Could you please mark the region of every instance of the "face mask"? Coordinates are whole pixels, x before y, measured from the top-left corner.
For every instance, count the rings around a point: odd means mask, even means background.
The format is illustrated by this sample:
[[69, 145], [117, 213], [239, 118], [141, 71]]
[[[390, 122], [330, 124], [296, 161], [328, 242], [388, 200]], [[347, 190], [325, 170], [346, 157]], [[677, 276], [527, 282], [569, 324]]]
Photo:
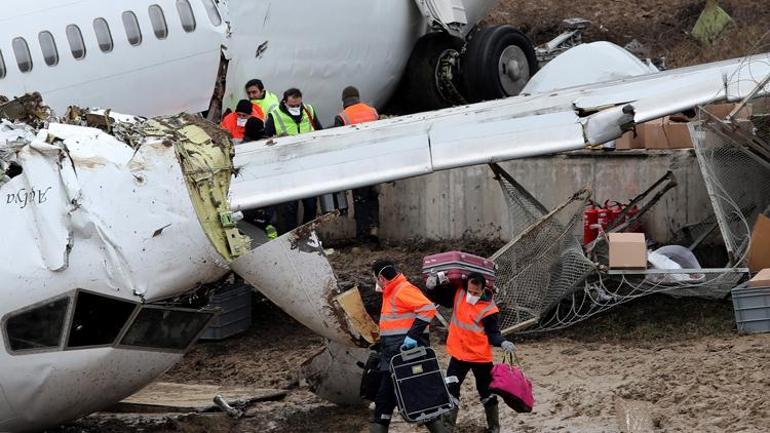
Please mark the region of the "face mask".
[[466, 295], [466, 302], [472, 305], [474, 305], [480, 300], [480, 296], [477, 296], [473, 295], [469, 292], [467, 292]]
[[248, 119], [246, 118], [239, 118], [241, 117], [237, 118], [237, 122], [236, 122], [238, 127], [245, 127], [246, 124]]
[[294, 116], [299, 116], [301, 113], [301, 107], [299, 106], [297, 107], [287, 107], [290, 114]]
[[375, 290], [375, 292], [380, 293], [384, 292], [383, 291], [383, 290], [379, 282], [380, 281], [376, 281]]

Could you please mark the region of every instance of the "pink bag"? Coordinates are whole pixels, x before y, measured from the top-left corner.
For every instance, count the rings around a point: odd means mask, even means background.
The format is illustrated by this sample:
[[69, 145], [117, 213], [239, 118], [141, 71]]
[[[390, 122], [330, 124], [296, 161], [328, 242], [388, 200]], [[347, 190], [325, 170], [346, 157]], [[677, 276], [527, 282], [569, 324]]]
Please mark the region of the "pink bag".
[[[521, 370], [518, 358], [514, 353], [513, 357], [507, 354], [504, 362], [494, 365], [492, 372], [492, 382], [490, 386], [490, 390], [501, 397], [507, 405], [517, 412], [522, 413], [527, 413], [531, 412], [535, 402], [531, 382], [525, 376]], [[515, 357], [516, 366], [514, 366], [511, 358]]]

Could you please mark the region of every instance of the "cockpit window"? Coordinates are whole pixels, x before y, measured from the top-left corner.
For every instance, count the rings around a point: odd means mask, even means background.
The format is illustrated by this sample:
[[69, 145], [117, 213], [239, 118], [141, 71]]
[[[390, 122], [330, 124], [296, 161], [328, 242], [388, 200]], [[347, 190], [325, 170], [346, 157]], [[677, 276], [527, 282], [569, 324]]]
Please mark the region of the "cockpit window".
[[138, 20], [136, 16], [133, 12], [129, 11], [122, 12], [122, 19], [126, 33], [128, 42], [133, 46], [139, 46], [142, 42], [142, 35]]
[[163, 39], [167, 38], [168, 34], [168, 29], [164, 13], [162, 9], [159, 5], [155, 4], [148, 7], [149, 15], [155, 36], [159, 39]]
[[31, 71], [33, 66], [31, 55], [28, 44], [25, 39], [18, 37], [12, 40], [12, 46], [17, 62], [19, 68], [21, 72], [25, 73]]
[[196, 22], [193, 10], [188, 0], [177, 0], [176, 5], [183, 29], [187, 32], [193, 32], [196, 28]]
[[10, 350], [14, 352], [30, 351], [60, 347], [62, 335], [70, 301], [70, 297], [47, 301], [42, 304], [10, 316], [4, 324]]
[[114, 343], [122, 329], [135, 309], [136, 304], [81, 291], [77, 294], [74, 313], [66, 347], [71, 348], [93, 346], [110, 345]]
[[213, 0], [202, 0], [203, 5], [206, 9], [208, 16], [211, 22], [214, 26], [218, 26], [222, 23], [222, 19], [218, 9], [216, 5]]
[[121, 341], [119, 345], [175, 351], [184, 351], [189, 346], [208, 324], [214, 313], [196, 311], [147, 307], [143, 307], [137, 315]]

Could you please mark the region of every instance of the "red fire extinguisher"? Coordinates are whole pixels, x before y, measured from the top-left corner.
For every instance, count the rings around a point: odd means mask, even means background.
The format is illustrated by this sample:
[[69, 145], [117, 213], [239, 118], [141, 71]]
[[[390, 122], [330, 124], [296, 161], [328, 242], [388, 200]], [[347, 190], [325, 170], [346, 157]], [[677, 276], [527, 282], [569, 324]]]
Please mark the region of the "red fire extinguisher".
[[597, 238], [598, 234], [598, 229], [593, 226], [598, 224], [599, 213], [599, 209], [595, 205], [595, 203], [591, 201], [587, 207], [584, 212], [584, 221], [583, 244], [586, 245], [593, 241]]
[[[608, 227], [613, 227], [626, 221], [624, 217], [623, 221], [619, 219], [623, 209], [623, 205], [616, 201], [611, 201], [607, 200], [604, 204], [604, 208], [606, 209], [608, 216], [608, 222], [607, 227], [603, 227], [606, 229]], [[612, 203], [612, 205], [609, 204]]]
[[[602, 231], [606, 231], [609, 225], [610, 219], [610, 214], [609, 210], [605, 207], [600, 207], [597, 209], [598, 213], [598, 217], [597, 224], [601, 227]], [[598, 232], [597, 235], [598, 237]]]

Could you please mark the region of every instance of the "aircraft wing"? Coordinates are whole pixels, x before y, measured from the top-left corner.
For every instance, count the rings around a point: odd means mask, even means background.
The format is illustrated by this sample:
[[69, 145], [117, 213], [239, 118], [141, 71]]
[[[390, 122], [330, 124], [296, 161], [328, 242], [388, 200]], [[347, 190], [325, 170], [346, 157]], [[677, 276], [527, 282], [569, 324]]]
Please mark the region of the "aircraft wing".
[[[446, 169], [570, 151], [613, 140], [637, 124], [717, 101], [744, 99], [770, 72], [770, 53], [761, 55], [564, 89], [546, 94], [527, 95], [385, 120], [367, 124], [332, 129], [304, 135], [241, 144], [237, 146], [234, 162], [237, 173], [231, 188], [231, 205], [234, 210], [256, 208], [306, 197], [411, 177]], [[770, 86], [764, 86], [757, 95], [767, 94]]]

